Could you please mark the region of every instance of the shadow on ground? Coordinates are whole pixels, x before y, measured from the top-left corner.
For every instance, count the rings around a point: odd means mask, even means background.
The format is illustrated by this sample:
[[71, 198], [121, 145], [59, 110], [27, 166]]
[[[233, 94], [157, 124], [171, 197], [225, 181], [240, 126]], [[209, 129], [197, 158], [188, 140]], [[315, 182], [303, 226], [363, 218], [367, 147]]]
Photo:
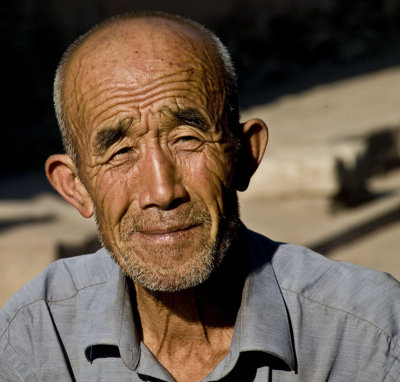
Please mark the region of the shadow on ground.
[[9, 229], [19, 226], [37, 224], [42, 224], [54, 221], [57, 220], [55, 216], [51, 214], [50, 214], [40, 217], [33, 217], [21, 218], [11, 219], [1, 220], [0, 218], [0, 233]]
[[5, 174], [1, 175], [0, 188], [0, 200], [15, 200], [28, 199], [44, 192], [55, 192], [47, 180], [44, 170], [35, 170], [33, 171], [21, 172], [10, 174]]
[[279, 74], [273, 74], [261, 64], [258, 70], [246, 78], [246, 82], [241, 85], [240, 93], [241, 107], [246, 108], [271, 102], [285, 95], [299, 93], [319, 85], [326, 84], [366, 74], [400, 65], [400, 38], [392, 40], [378, 50], [372, 55], [355, 59], [350, 62], [342, 62], [322, 61], [316, 64], [310, 65], [296, 66], [288, 69], [282, 68]]

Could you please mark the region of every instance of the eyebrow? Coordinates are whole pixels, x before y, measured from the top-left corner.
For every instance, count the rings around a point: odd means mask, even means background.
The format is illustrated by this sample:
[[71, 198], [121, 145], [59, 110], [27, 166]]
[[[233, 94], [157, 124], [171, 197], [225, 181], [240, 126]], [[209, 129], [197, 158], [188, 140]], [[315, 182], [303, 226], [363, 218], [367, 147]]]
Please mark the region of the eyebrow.
[[180, 109], [176, 111], [172, 111], [175, 118], [179, 121], [191, 126], [195, 127], [203, 131], [208, 131], [209, 129], [209, 125], [208, 125], [206, 120], [202, 114], [197, 110], [195, 109], [190, 108], [186, 109]]
[[[133, 118], [126, 118], [120, 122], [116, 128], [108, 127], [102, 129], [96, 133], [94, 146], [97, 154], [100, 155], [107, 151], [111, 146], [126, 136], [133, 123]], [[203, 115], [198, 110], [191, 108], [181, 109], [172, 112], [173, 115], [178, 121], [191, 126], [203, 131], [209, 131], [209, 127]]]
[[126, 136], [127, 132], [130, 128], [132, 126], [133, 118], [126, 118], [120, 122], [116, 128], [104, 128], [97, 132], [95, 138], [95, 149], [98, 154], [103, 154], [110, 147], [121, 139]]

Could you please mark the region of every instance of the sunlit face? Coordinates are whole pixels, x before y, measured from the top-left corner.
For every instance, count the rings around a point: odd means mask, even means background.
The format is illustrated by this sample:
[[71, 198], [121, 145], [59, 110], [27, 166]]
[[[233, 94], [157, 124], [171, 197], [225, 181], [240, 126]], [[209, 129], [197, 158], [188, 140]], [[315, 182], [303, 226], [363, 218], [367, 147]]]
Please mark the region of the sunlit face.
[[103, 243], [123, 269], [135, 281], [151, 290], [174, 291], [192, 287], [204, 281], [220, 261], [229, 243], [229, 232], [233, 231], [237, 221], [236, 194], [231, 190], [234, 150], [233, 140], [223, 122], [224, 93], [222, 81], [206, 49], [198, 38], [189, 38], [186, 30], [177, 25], [164, 30], [140, 23], [135, 26], [125, 26], [113, 32], [112, 37], [95, 40], [76, 60], [71, 70], [75, 79], [74, 84], [67, 87], [66, 92], [72, 123], [79, 138], [80, 176], [94, 204], [98, 226]]

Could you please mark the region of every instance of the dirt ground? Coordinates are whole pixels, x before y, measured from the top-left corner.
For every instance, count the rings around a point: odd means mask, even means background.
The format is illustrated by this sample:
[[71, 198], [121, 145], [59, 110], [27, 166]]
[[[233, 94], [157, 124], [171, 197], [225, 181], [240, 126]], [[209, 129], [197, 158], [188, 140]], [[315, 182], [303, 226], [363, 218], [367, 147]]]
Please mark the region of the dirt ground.
[[[285, 96], [266, 105], [254, 107], [244, 113], [244, 117], [253, 116], [263, 118], [268, 122], [271, 133], [270, 146], [266, 155], [271, 155], [278, 150], [288, 150], [297, 145], [310, 145], [311, 149], [324, 142], [339, 139], [346, 135], [358, 135], [383, 126], [400, 124], [400, 66], [386, 69], [315, 87], [300, 93]], [[25, 283], [36, 275], [57, 257], [57, 248], [60, 243], [80, 243], [95, 235], [94, 222], [82, 219], [77, 212], [44, 187], [39, 186], [35, 197], [17, 199], [9, 192], [8, 197], [0, 200], [0, 306]], [[355, 214], [359, 214], [361, 221], [363, 213], [360, 209], [333, 214], [326, 199], [254, 199], [244, 197], [242, 205], [243, 219], [250, 227], [278, 240], [289, 241], [307, 245], [315, 243], [322, 237], [346, 225]], [[400, 212], [399, 218], [379, 229], [379, 227], [354, 241], [337, 247], [328, 255], [339, 260], [351, 261], [392, 273], [400, 280]], [[12, 179], [3, 184], [3, 189], [31, 187], [36, 178], [38, 183], [43, 184], [43, 174], [25, 179]], [[395, 174], [390, 184], [392, 194], [400, 190], [399, 178]]]

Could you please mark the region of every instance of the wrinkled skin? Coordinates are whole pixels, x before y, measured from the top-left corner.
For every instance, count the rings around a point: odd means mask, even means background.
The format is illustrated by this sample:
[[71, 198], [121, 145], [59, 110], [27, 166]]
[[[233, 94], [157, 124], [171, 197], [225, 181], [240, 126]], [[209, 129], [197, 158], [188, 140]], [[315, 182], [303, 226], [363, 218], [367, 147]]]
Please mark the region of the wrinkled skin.
[[65, 91], [69, 116], [79, 154], [79, 174], [91, 200], [103, 243], [128, 275], [150, 290], [175, 291], [192, 287], [204, 281], [221, 260], [237, 218], [235, 191], [231, 191], [235, 149], [232, 137], [224, 123], [224, 89], [219, 70], [210, 59], [211, 55], [199, 38], [181, 26], [154, 29], [150, 24], [140, 25], [140, 21], [135, 24], [116, 29], [112, 37], [101, 36], [85, 44], [77, 53], [68, 75], [74, 81], [69, 81]]
[[[262, 120], [252, 119], [238, 126], [242, 136], [239, 154], [226, 121], [228, 117], [224, 111], [225, 85], [215, 58], [199, 32], [181, 24], [160, 18], [150, 18], [107, 25], [80, 45], [68, 65], [63, 93], [65, 107], [72, 137], [78, 152], [77, 164], [69, 155], [54, 154], [46, 161], [46, 172], [49, 180], [59, 193], [85, 217], [95, 215], [103, 243], [122, 268], [133, 280], [141, 340], [177, 381], [200, 381], [228, 354], [246, 273], [246, 240], [239, 240], [227, 251], [239, 227], [236, 190], [244, 190], [262, 158], [268, 139], [267, 127]], [[228, 251], [227, 260], [209, 277]]]

